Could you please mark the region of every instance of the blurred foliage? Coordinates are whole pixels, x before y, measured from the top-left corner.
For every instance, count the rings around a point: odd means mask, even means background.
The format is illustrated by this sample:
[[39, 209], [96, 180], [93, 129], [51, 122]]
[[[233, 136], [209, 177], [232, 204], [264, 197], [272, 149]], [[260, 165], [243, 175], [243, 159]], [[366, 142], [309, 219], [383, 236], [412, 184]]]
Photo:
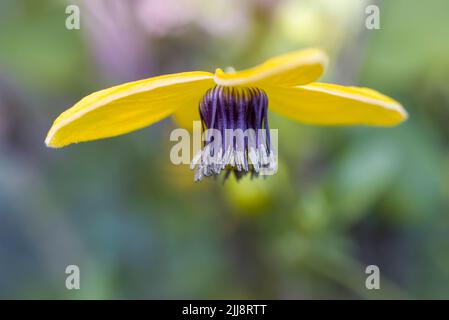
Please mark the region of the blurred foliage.
[[[94, 0], [73, 2], [81, 6], [81, 30], [65, 30], [65, 1], [7, 0], [0, 2], [0, 298], [442, 298], [449, 298], [449, 214], [449, 125], [449, 44], [447, 40], [449, 3], [444, 0], [414, 1], [396, 0], [375, 2], [381, 6], [381, 30], [364, 29], [365, 6], [373, 2], [356, 0], [254, 0], [244, 1], [169, 0]], [[220, 179], [194, 184], [192, 171], [169, 164], [169, 133], [174, 124], [169, 120], [126, 136], [54, 150], [46, 149], [43, 140], [53, 118], [88, 93], [112, 84], [168, 72], [231, 66], [242, 69], [275, 54], [308, 46], [322, 46], [332, 57], [325, 81], [373, 87], [400, 100], [410, 113], [409, 121], [395, 129], [308, 127], [271, 114], [271, 127], [279, 129], [279, 174], [261, 180], [221, 183]], [[65, 290], [65, 266], [76, 263], [81, 269], [81, 291]], [[381, 290], [365, 290], [365, 266], [376, 263], [381, 269]]]

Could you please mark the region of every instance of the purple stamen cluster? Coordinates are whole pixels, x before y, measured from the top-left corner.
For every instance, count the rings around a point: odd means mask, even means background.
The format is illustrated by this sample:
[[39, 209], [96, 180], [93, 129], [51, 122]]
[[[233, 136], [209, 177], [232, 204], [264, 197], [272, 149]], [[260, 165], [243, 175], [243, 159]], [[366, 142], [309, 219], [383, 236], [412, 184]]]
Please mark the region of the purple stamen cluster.
[[257, 88], [215, 86], [215, 87], [207, 91], [199, 105], [200, 116], [202, 121], [204, 142], [203, 149], [194, 156], [191, 167], [195, 169], [195, 180], [199, 181], [206, 176], [212, 176], [220, 174], [222, 170], [227, 170], [225, 178], [233, 171], [237, 179], [247, 174], [258, 175], [262, 169], [277, 170], [277, 163], [271, 146], [268, 122], [268, 99], [265, 92]]

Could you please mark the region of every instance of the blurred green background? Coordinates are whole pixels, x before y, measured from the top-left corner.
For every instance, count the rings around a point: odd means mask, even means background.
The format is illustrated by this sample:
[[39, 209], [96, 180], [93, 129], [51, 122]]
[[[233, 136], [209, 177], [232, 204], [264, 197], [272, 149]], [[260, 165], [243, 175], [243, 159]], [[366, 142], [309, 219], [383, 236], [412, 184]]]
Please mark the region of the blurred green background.
[[[340, 299], [449, 298], [449, 18], [449, 2], [445, 0], [414, 1], [308, 0], [145, 0], [33, 1], [1, 0], [0, 5], [0, 298], [161, 298], [267, 298], [274, 299], [335, 298]], [[271, 114], [271, 128], [279, 128], [279, 174], [263, 180], [234, 182], [206, 181], [194, 184], [192, 171], [169, 162], [170, 131], [175, 126], [170, 119], [129, 135], [54, 150], [45, 148], [44, 138], [55, 117], [90, 92], [112, 85], [164, 73], [232, 66], [238, 69], [251, 66], [273, 55], [314, 45], [325, 49], [332, 59], [323, 81], [374, 88], [402, 102], [411, 118], [399, 127], [386, 129], [359, 127], [316, 127], [302, 125]], [[81, 291], [65, 289], [65, 268], [72, 263], [81, 269]], [[365, 289], [365, 266], [373, 264], [380, 266], [381, 290]], [[81, 11], [81, 30], [66, 30], [66, 5], [79, 4]], [[380, 5], [380, 30], [367, 30], [364, 23], [367, 4]]]

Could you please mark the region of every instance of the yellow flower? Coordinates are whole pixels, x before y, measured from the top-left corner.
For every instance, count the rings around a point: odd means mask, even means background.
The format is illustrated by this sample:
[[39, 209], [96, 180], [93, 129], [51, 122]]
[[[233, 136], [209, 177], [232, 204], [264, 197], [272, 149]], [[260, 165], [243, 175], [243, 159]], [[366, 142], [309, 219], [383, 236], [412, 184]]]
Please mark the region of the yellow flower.
[[[407, 113], [398, 102], [372, 89], [314, 82], [322, 75], [327, 61], [326, 55], [318, 49], [307, 49], [274, 57], [255, 67], [238, 72], [226, 73], [219, 68], [213, 73], [199, 71], [187, 72], [165, 75], [123, 84], [90, 94], [60, 115], [54, 122], [45, 141], [47, 146], [57, 148], [76, 143], [121, 135], [150, 125], [172, 115], [178, 123], [184, 126], [191, 126], [193, 120], [201, 120], [207, 129], [245, 129], [264, 130], [268, 133], [267, 109], [303, 123], [322, 125], [362, 125], [395, 126], [407, 118]], [[243, 149], [239, 150], [225, 142], [220, 154], [225, 163], [219, 169], [200, 161], [199, 166], [201, 171], [200, 176], [216, 174], [226, 167], [245, 173], [252, 170], [247, 165], [248, 160], [255, 160], [261, 166], [277, 165], [272, 163], [269, 136], [264, 149], [259, 151], [258, 146], [250, 150], [247, 142], [243, 142]], [[205, 151], [199, 156], [203, 160]], [[226, 155], [230, 147], [230, 154]]]

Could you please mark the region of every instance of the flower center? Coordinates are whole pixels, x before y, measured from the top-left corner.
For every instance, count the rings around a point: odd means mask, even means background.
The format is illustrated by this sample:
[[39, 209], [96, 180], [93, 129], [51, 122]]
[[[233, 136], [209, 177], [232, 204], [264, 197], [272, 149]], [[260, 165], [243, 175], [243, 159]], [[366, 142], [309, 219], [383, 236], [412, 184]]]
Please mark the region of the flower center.
[[195, 172], [195, 182], [206, 176], [215, 176], [220, 174], [222, 170], [226, 171], [225, 180], [232, 171], [238, 180], [249, 172], [253, 176], [257, 176], [265, 170], [272, 172], [277, 171], [277, 164], [271, 144], [268, 123], [268, 99], [265, 92], [257, 88], [216, 86], [207, 91], [199, 105], [199, 110], [203, 128], [203, 149], [194, 156], [191, 167]]

